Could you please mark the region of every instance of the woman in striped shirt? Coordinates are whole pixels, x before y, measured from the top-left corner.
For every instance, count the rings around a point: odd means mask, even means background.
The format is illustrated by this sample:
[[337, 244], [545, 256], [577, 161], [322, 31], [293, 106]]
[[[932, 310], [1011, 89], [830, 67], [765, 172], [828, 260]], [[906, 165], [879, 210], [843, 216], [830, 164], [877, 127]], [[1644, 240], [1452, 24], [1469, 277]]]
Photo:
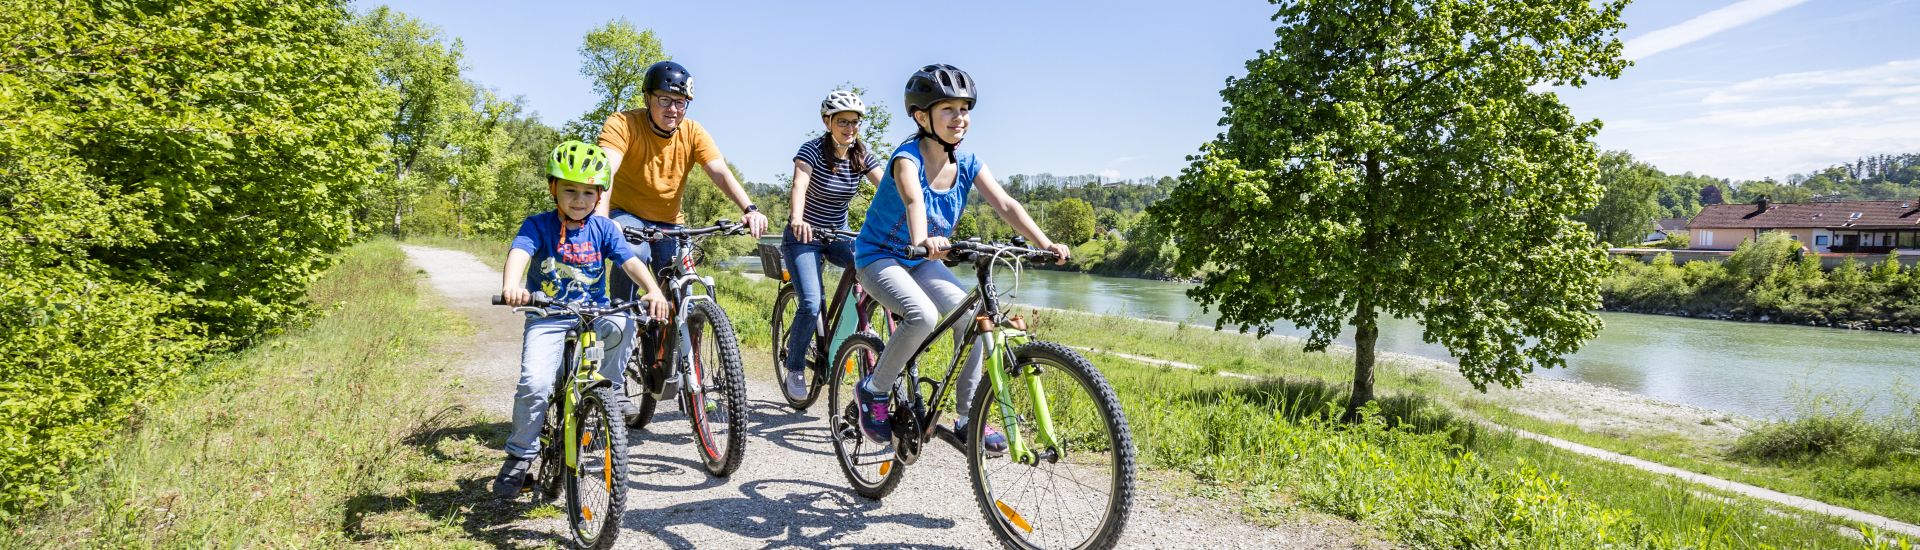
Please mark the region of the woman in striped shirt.
[[858, 193], [861, 177], [877, 184], [882, 179], [881, 163], [857, 137], [866, 108], [858, 95], [846, 90], [835, 90], [821, 104], [821, 116], [827, 132], [819, 138], [805, 142], [795, 154], [790, 224], [783, 236], [782, 251], [798, 292], [799, 302], [790, 325], [784, 392], [796, 399], [803, 399], [807, 391], [804, 369], [809, 344], [817, 324], [822, 300], [822, 260], [830, 261], [846, 269], [852, 269], [853, 253], [851, 240], [829, 237], [819, 230], [846, 230], [849, 201]]

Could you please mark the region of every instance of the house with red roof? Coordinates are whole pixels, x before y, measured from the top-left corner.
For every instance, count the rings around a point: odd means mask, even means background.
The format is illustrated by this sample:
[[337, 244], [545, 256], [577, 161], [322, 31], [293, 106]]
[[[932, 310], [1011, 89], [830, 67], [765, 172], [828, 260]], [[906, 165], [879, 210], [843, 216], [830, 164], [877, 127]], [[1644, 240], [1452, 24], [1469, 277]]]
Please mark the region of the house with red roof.
[[1732, 250], [1742, 243], [1768, 231], [1786, 232], [1814, 252], [1872, 253], [1881, 254], [1897, 249], [1909, 249], [1920, 254], [1920, 200], [1856, 201], [1799, 203], [1773, 203], [1764, 196], [1752, 203], [1707, 205], [1689, 223], [1690, 249], [1713, 250]]

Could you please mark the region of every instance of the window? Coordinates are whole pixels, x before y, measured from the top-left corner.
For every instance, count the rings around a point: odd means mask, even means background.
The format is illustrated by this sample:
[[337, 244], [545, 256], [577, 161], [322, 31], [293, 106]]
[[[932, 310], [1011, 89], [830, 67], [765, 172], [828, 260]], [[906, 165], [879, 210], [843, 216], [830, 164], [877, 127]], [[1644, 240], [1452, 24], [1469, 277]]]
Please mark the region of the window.
[[1703, 231], [1701, 232], [1701, 245], [1708, 246], [1713, 245], [1713, 231]]
[[1892, 235], [1888, 234], [1882, 234], [1881, 237], [1881, 246], [1893, 246], [1893, 239]]
[[1820, 246], [1829, 246], [1829, 236], [1824, 235], [1815, 236], [1815, 245]]

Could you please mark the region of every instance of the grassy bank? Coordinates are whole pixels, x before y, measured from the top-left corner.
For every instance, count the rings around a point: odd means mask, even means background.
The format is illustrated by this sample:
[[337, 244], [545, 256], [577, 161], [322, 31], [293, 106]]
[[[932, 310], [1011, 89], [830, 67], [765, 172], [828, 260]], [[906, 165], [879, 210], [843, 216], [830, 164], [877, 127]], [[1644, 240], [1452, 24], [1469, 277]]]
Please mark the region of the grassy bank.
[[[454, 479], [449, 470], [480, 448], [479, 435], [449, 434], [444, 428], [468, 425], [473, 420], [457, 406], [446, 366], [446, 343], [463, 331], [460, 320], [422, 300], [414, 272], [393, 242], [374, 242], [356, 246], [310, 290], [309, 298], [325, 312], [312, 322], [196, 370], [175, 397], [143, 408], [130, 432], [113, 444], [101, 462], [80, 472], [73, 498], [0, 531], [0, 547], [44, 547], [51, 548], [344, 546], [369, 542], [404, 542], [420, 536], [443, 546], [464, 537], [457, 515], [413, 506], [409, 490], [428, 480]], [[465, 462], [496, 460], [491, 453]]]
[[[1540, 444], [1478, 429], [1455, 416], [1455, 407], [1419, 396], [1445, 396], [1456, 390], [1444, 374], [1425, 369], [1387, 368], [1379, 375], [1383, 399], [1368, 423], [1353, 427], [1325, 420], [1329, 405], [1343, 402], [1349, 366], [1345, 357], [1306, 352], [1284, 340], [1261, 340], [1199, 328], [1051, 311], [1033, 313], [1035, 328], [1046, 339], [1206, 365], [1202, 372], [1181, 371], [1099, 354], [1091, 358], [1108, 374], [1125, 403], [1146, 465], [1189, 473], [1218, 487], [1240, 492], [1251, 517], [1282, 517], [1302, 509], [1336, 514], [1368, 523], [1412, 545], [1427, 547], [1619, 547], [1783, 548], [1859, 546], [1849, 527], [1741, 497], [1720, 494], [1661, 476], [1576, 455]], [[718, 278], [724, 305], [735, 319], [764, 319], [775, 284], [723, 273]], [[1256, 384], [1209, 375], [1219, 369], [1280, 379]], [[743, 333], [749, 346], [766, 346], [766, 338]]]

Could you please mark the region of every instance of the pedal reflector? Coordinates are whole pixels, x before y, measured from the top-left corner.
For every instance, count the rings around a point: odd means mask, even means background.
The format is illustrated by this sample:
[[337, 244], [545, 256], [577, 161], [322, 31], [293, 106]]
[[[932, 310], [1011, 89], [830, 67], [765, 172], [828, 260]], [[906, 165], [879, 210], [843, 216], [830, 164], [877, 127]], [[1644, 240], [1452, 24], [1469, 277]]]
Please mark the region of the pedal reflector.
[[1033, 531], [1032, 526], [1020, 515], [1009, 506], [1002, 501], [996, 500], [995, 505], [1004, 517], [1015, 526], [1029, 533]]

